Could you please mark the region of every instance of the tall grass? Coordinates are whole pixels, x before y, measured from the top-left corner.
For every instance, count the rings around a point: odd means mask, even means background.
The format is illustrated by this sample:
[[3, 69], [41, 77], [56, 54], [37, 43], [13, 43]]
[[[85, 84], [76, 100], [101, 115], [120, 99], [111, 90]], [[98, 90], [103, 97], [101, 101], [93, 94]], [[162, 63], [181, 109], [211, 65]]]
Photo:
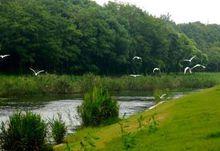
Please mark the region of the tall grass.
[[12, 76], [0, 75], [0, 97], [8, 97], [30, 95], [53, 94], [65, 94], [84, 93], [88, 91], [95, 86], [99, 86], [101, 85], [110, 91], [117, 91], [117, 92], [130, 90], [133, 91], [153, 91], [158, 89], [161, 90], [168, 89], [172, 90], [181, 89], [197, 89], [211, 87], [215, 85], [220, 83], [220, 73], [195, 73], [197, 74], [188, 75], [176, 74], [156, 76], [144, 76], [135, 78], [127, 76], [117, 77], [96, 76], [91, 74], [86, 75], [82, 76], [60, 75], [51, 75], [49, 74], [45, 75], [41, 75], [37, 77], [31, 76]]
[[118, 101], [113, 100], [105, 89], [94, 87], [93, 90], [85, 94], [83, 103], [82, 104], [79, 108], [78, 111], [82, 119], [83, 125], [86, 126], [96, 126], [102, 124], [111, 120], [114, 120], [118, 118], [119, 112], [119, 108], [117, 102]]
[[64, 139], [65, 136], [67, 132], [67, 128], [65, 124], [66, 123], [62, 121], [62, 119], [61, 115], [58, 115], [58, 118], [54, 118], [50, 121], [50, 125], [52, 132], [52, 136], [54, 140], [56, 143], [57, 144], [63, 143]]

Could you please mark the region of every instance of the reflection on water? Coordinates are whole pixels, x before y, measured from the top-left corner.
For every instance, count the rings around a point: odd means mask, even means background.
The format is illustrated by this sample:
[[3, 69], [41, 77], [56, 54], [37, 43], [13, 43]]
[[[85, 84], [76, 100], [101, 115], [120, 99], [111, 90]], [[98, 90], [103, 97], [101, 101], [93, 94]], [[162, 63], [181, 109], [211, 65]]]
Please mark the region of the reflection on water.
[[[6, 121], [9, 117], [11, 115], [18, 110], [27, 110], [41, 115], [43, 119], [47, 120], [57, 116], [57, 114], [60, 114], [65, 122], [68, 126], [68, 131], [70, 132], [78, 126], [80, 126], [81, 122], [77, 112], [77, 107], [81, 105], [83, 99], [79, 98], [68, 97], [72, 99], [68, 99], [67, 100], [68, 96], [63, 97], [63, 100], [59, 95], [59, 98], [48, 97], [44, 98], [44, 97], [32, 99], [32, 101], [26, 101], [31, 99], [27, 98], [21, 99], [23, 100], [17, 99], [1, 99], [0, 102], [1, 103], [0, 108], [0, 122], [2, 121]], [[118, 101], [120, 107], [119, 110], [119, 116], [121, 117], [126, 113], [127, 117], [134, 114], [135, 113], [140, 112], [156, 104], [153, 101], [154, 97], [142, 96], [118, 96], [114, 98]], [[174, 96], [182, 96], [178, 93], [179, 94]]]

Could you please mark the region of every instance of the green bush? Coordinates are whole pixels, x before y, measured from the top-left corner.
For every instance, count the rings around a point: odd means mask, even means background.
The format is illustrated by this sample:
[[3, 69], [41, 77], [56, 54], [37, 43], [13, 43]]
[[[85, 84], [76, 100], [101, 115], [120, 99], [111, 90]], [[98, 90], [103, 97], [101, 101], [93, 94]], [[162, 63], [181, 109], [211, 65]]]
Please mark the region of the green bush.
[[18, 112], [20, 113], [15, 113], [14, 115], [10, 116], [9, 121], [5, 123], [2, 123], [0, 137], [0, 141], [2, 149], [8, 151], [39, 151], [46, 150], [47, 147], [45, 143], [45, 139], [47, 132], [46, 128], [47, 126], [40, 116], [30, 112], [26, 112], [24, 113]]
[[61, 116], [58, 117], [60, 118], [54, 119], [50, 122], [50, 124], [52, 132], [52, 136], [56, 143], [58, 144], [62, 143], [66, 134], [67, 130], [67, 128], [65, 124], [61, 119]]
[[78, 109], [79, 115], [81, 116], [82, 120], [84, 126], [96, 126], [104, 123], [108, 121], [117, 119], [119, 114], [119, 108], [117, 102], [113, 99], [112, 99], [108, 93], [108, 91], [102, 88], [100, 88], [94, 87], [93, 90], [86, 94], [85, 94], [83, 103]]

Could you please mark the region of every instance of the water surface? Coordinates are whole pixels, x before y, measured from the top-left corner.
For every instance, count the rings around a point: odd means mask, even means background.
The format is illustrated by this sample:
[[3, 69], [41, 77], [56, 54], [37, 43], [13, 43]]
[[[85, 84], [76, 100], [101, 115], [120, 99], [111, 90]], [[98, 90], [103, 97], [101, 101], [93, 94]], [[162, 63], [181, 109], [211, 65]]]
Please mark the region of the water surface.
[[[77, 107], [81, 105], [82, 101], [82, 100], [81, 96], [40, 96], [42, 97], [37, 97], [17, 99], [0, 99], [0, 121], [4, 121], [3, 122], [7, 121], [10, 115], [19, 110], [24, 110], [31, 111], [35, 113], [40, 114], [44, 120], [49, 120], [55, 117], [59, 114], [62, 116], [62, 120], [66, 123], [68, 127], [68, 131], [71, 132], [77, 127], [81, 125], [81, 121], [77, 112]], [[138, 112], [144, 111], [145, 109], [149, 108], [154, 105], [155, 105], [154, 99], [155, 98], [148, 94], [143, 94], [138, 96], [134, 95], [117, 96], [113, 97], [118, 101], [119, 107], [119, 117], [123, 117], [124, 115], [128, 117]], [[177, 93], [172, 96], [174, 97], [179, 97], [183, 95], [183, 93]]]

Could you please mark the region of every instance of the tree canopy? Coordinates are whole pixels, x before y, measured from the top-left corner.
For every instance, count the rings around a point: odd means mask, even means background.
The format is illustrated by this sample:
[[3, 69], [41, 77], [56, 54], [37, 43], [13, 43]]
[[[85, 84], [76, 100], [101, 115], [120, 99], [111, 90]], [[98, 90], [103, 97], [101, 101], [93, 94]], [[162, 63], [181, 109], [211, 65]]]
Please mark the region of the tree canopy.
[[[5, 60], [1, 60], [0, 65], [1, 71], [15, 73], [27, 73], [29, 67], [43, 69], [50, 73], [81, 74], [90, 72], [98, 74], [113, 75], [136, 73], [151, 73], [154, 67], [158, 67], [167, 72], [177, 72], [181, 70], [180, 61], [193, 55], [203, 56], [203, 52], [199, 50], [200, 43], [187, 33], [182, 26], [178, 27], [174, 24], [170, 25], [166, 17], [157, 18], [150, 15], [146, 12], [132, 5], [110, 2], [102, 7], [91, 0], [0, 0], [0, 54], [10, 54], [11, 56]], [[135, 56], [140, 56], [143, 62], [138, 62], [132, 59]]]

